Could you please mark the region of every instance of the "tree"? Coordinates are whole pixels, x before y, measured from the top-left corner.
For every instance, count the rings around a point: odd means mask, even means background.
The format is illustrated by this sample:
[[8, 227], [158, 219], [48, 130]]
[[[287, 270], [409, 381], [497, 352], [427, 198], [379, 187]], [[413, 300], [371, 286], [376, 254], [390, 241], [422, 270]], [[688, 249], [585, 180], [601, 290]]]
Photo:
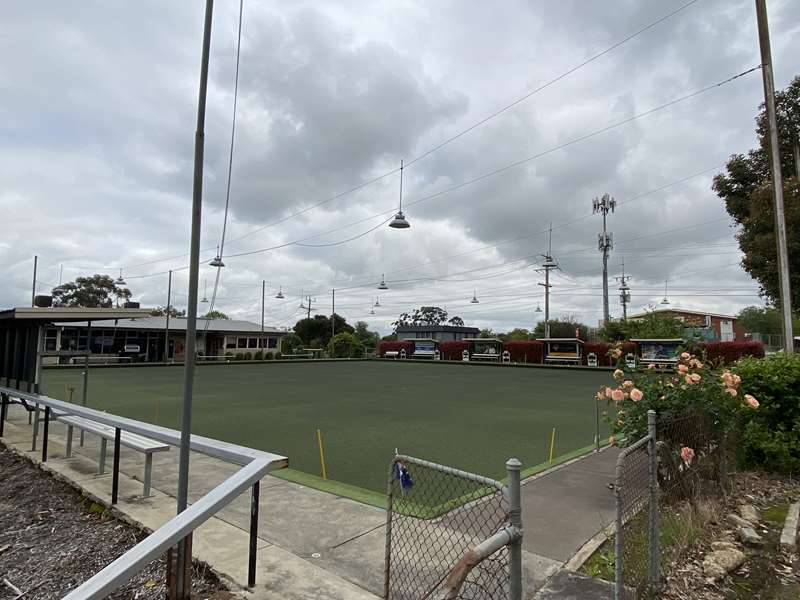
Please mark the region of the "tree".
[[334, 358], [362, 358], [366, 352], [364, 346], [351, 332], [343, 332], [335, 335], [330, 341], [328, 345], [328, 351], [330, 356]]
[[[167, 312], [166, 307], [158, 306], [150, 311], [150, 316], [166, 316]], [[185, 317], [187, 311], [183, 310], [178, 311], [174, 306], [169, 306], [169, 313], [170, 317]]]
[[496, 337], [494, 332], [491, 328], [484, 328], [480, 330], [478, 338], [482, 338], [489, 339]]
[[52, 289], [53, 306], [60, 307], [109, 308], [113, 306], [114, 302], [126, 301], [131, 298], [132, 292], [126, 287], [117, 286], [112, 278], [107, 275], [96, 274], [90, 277], [77, 277], [75, 281], [63, 284]]
[[684, 336], [684, 324], [681, 320], [669, 313], [654, 311], [650, 311], [641, 319], [623, 321], [619, 320], [613, 320], [599, 330], [600, 337], [604, 340], [610, 342], [634, 339], [667, 339], [680, 338]]
[[200, 318], [214, 320], [230, 320], [229, 316], [223, 312], [217, 310], [213, 310], [208, 312]]
[[411, 313], [402, 313], [392, 325], [396, 328], [400, 326], [435, 326], [447, 323], [453, 326], [464, 326], [463, 319], [456, 316], [448, 319], [448, 315], [447, 311], [439, 307], [433, 306], [423, 306], [416, 309]]
[[[741, 310], [736, 318], [738, 323], [747, 333], [776, 334], [782, 334], [782, 327], [781, 316], [778, 310], [772, 307], [749, 306]], [[800, 332], [800, 318], [796, 314], [793, 320], [793, 328]]]
[[283, 354], [291, 354], [303, 347], [303, 343], [299, 336], [296, 333], [290, 332], [281, 340], [281, 349]]
[[[768, 129], [766, 113], [763, 103], [756, 118], [756, 131], [760, 146], [743, 154], [733, 154], [727, 164], [725, 173], [716, 176], [712, 188], [725, 203], [727, 211], [741, 229], [737, 237], [744, 256], [742, 266], [760, 285], [762, 294], [775, 303], [779, 298], [777, 259], [770, 182]], [[791, 297], [793, 306], [797, 306], [800, 301], [800, 219], [798, 176], [793, 159], [793, 133], [800, 131], [800, 75], [785, 90], [777, 91], [775, 95], [780, 155], [782, 169], [789, 262]]]
[[[555, 338], [575, 338], [577, 330], [579, 338], [586, 339], [588, 335], [588, 327], [584, 324], [579, 322], [574, 315], [564, 315], [560, 318], [550, 319], [550, 337]], [[536, 326], [533, 333], [535, 338], [543, 338], [545, 335], [544, 321], [539, 321]]]
[[506, 341], [526, 341], [531, 339], [531, 333], [528, 329], [522, 328], [515, 328], [508, 332], [504, 333], [498, 334], [499, 339]]
[[[326, 315], [316, 315], [313, 317], [299, 320], [294, 327], [294, 331], [300, 338], [307, 347], [323, 347], [327, 346], [331, 338], [331, 321]], [[354, 328], [346, 322], [344, 318], [335, 313], [335, 333], [343, 332], [354, 333]]]
[[353, 334], [366, 348], [374, 348], [376, 345], [379, 338], [379, 334], [368, 329], [368, 323], [364, 321], [358, 321], [355, 326]]

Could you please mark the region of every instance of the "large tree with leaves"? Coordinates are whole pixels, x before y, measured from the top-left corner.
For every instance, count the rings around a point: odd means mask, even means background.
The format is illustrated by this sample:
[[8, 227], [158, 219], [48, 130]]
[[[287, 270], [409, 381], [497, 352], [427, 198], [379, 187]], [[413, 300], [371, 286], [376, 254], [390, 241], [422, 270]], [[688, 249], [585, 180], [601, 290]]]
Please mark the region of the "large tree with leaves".
[[54, 306], [61, 307], [110, 308], [116, 303], [125, 302], [131, 298], [132, 292], [126, 287], [116, 285], [113, 279], [107, 275], [96, 274], [89, 277], [77, 277], [74, 282], [69, 282], [53, 288], [52, 293]]
[[464, 326], [463, 319], [457, 316], [448, 318], [448, 313], [446, 310], [436, 306], [423, 306], [416, 309], [411, 313], [402, 313], [392, 325], [396, 328], [399, 326], [433, 326], [446, 324], [454, 326]]
[[[727, 163], [725, 172], [715, 178], [713, 188], [724, 201], [726, 209], [740, 228], [737, 238], [744, 255], [742, 266], [760, 285], [762, 294], [775, 303], [779, 298], [778, 274], [769, 160], [769, 143], [766, 113], [762, 103], [756, 119], [756, 130], [760, 146], [743, 154], [734, 154]], [[785, 89], [775, 94], [780, 157], [782, 169], [792, 305], [797, 308], [800, 301], [800, 190], [798, 186], [798, 174], [793, 155], [795, 137], [800, 131], [800, 75]]]

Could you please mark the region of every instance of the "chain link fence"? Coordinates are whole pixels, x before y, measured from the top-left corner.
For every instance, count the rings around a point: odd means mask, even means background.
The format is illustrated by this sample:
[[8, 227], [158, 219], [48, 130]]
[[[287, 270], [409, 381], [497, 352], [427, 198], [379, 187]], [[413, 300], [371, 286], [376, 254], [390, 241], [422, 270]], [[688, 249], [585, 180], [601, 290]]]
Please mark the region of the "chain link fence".
[[389, 476], [385, 568], [384, 598], [388, 600], [498, 600], [502, 599], [517, 600], [521, 599], [521, 565], [520, 462], [513, 458], [507, 462], [508, 484], [420, 459], [398, 455], [392, 461]]
[[715, 502], [726, 492], [729, 444], [719, 423], [713, 423], [707, 415], [689, 413], [657, 420], [654, 410], [648, 412], [648, 434], [625, 448], [618, 457], [614, 486], [616, 509], [615, 560], [615, 595], [617, 599], [637, 598], [659, 591], [662, 568], [689, 546], [698, 530], [713, 518]]

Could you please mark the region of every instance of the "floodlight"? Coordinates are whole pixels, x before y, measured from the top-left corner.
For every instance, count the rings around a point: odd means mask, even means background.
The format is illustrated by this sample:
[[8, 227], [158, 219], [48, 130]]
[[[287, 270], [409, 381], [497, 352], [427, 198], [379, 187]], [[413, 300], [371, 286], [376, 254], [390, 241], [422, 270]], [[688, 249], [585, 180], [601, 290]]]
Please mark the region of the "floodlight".
[[377, 289], [383, 290], [387, 290], [389, 289], [387, 284], [385, 282], [385, 278], [383, 274], [382, 277], [381, 281], [377, 287]]
[[389, 224], [390, 228], [401, 229], [410, 228], [410, 224], [406, 218], [402, 210], [402, 196], [403, 176], [404, 164], [401, 159], [400, 174], [400, 183], [399, 206], [399, 210]]
[[117, 286], [122, 286], [126, 285], [126, 283], [122, 276], [122, 269], [120, 269], [119, 273], [119, 277], [113, 283]]
[[283, 299], [284, 297], [284, 295], [282, 293], [282, 286], [279, 287], [279, 291], [276, 295], [275, 298], [278, 299]]
[[470, 301], [470, 303], [475, 304], [479, 303], [479, 299], [478, 301], [476, 294], [476, 291], [474, 291], [473, 297]]

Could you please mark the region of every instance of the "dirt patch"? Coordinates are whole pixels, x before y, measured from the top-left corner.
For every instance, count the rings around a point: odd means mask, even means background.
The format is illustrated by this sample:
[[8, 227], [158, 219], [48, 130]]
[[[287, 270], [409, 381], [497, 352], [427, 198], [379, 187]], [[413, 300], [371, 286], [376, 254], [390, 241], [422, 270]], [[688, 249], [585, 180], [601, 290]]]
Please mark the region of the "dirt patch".
[[[723, 518], [713, 520], [705, 526], [700, 534], [687, 550], [669, 564], [665, 570], [667, 576], [661, 597], [671, 600], [742, 600], [746, 599], [775, 600], [786, 600], [800, 597], [800, 562], [797, 555], [781, 551], [778, 542], [788, 504], [800, 498], [800, 483], [794, 480], [770, 475], [747, 473], [733, 477], [731, 491], [721, 507], [720, 514], [735, 513], [740, 504], [751, 504], [761, 511], [761, 519], [756, 529], [765, 541], [761, 548], [746, 547], [738, 542], [735, 529]], [[746, 554], [745, 564], [728, 577], [715, 583], [703, 575], [703, 559], [712, 549], [710, 544], [715, 541], [729, 541]]]
[[[96, 573], [145, 537], [146, 533], [116, 519], [101, 505], [91, 502], [71, 487], [0, 444], [0, 573], [0, 599], [45, 600], [60, 598]], [[148, 600], [165, 598], [165, 560], [161, 557], [108, 598]], [[233, 598], [220, 581], [202, 565], [195, 564], [193, 580], [193, 599], [225, 600]]]

